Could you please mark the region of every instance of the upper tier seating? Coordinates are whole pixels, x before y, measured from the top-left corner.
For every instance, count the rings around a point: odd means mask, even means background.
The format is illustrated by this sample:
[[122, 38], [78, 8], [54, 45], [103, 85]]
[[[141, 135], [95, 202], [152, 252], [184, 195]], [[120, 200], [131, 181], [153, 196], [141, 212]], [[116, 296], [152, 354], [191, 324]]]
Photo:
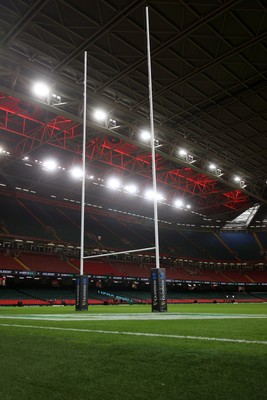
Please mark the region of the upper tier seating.
[[[84, 272], [87, 274], [108, 276], [106, 275], [114, 276], [118, 275], [118, 270], [113, 267], [109, 262], [101, 261], [89, 261], [85, 260], [84, 263]], [[72, 259], [70, 260], [72, 264], [76, 266], [78, 269], [80, 263], [78, 259]]]
[[34, 271], [58, 272], [63, 273], [78, 273], [78, 269], [77, 269], [66, 261], [61, 259], [55, 255], [44, 254], [26, 253], [22, 253], [18, 258], [23, 264], [31, 270]]
[[249, 271], [247, 274], [247, 275], [250, 279], [252, 282], [261, 283], [267, 283], [267, 271]]
[[13, 197], [9, 196], [0, 196], [0, 222], [2, 226], [2, 230], [6, 233], [9, 233], [16, 236], [32, 238], [46, 240], [51, 240], [52, 236], [46, 231], [42, 225], [27, 208], [24, 207], [22, 202]]
[[251, 233], [241, 232], [221, 232], [220, 235], [221, 239], [233, 250], [236, 257], [236, 259], [245, 260], [256, 260], [260, 258], [260, 249], [255, 239]]
[[[72, 258], [68, 261], [67, 259], [61, 259], [59, 255], [51, 254], [27, 252], [23, 252], [14, 257], [1, 251], [0, 254], [0, 269], [7, 270], [29, 270], [38, 272], [49, 272], [70, 273], [79, 274], [80, 270], [80, 260], [77, 258]], [[234, 283], [267, 283], [267, 271], [248, 271], [202, 269], [191, 266], [186, 267], [180, 266], [172, 267], [165, 265], [167, 279], [171, 279], [187, 281], [215, 282]], [[150, 278], [150, 269], [156, 267], [152, 264], [146, 263], [130, 262], [114, 260], [84, 260], [84, 273], [91, 275], [132, 277], [141, 278]]]
[[77, 226], [69, 219], [66, 216], [59, 208], [51, 204], [46, 204], [38, 202], [34, 202], [30, 200], [22, 200], [25, 204], [32, 212], [43, 224], [46, 229], [54, 240], [60, 240], [66, 242], [74, 243], [78, 244], [80, 240], [80, 230], [79, 226]]
[[[9, 234], [13, 237], [21, 237], [47, 241], [54, 241], [80, 245], [80, 210], [78, 205], [61, 203], [51, 200], [32, 199], [20, 196], [14, 197], [9, 193], [0, 195], [0, 232], [5, 237]], [[187, 258], [196, 260], [217, 261], [253, 261], [265, 259], [267, 248], [267, 234], [263, 232], [223, 232], [219, 233], [211, 232], [200, 232], [189, 230], [179, 230], [159, 224], [159, 241], [161, 254], [177, 258]], [[92, 212], [92, 208], [85, 208], [85, 247], [114, 250], [129, 250], [150, 247], [154, 246], [154, 229], [152, 221], [145, 224], [131, 222], [112, 217]]]
[[212, 260], [229, 260], [233, 259], [233, 255], [220, 239], [214, 232], [198, 232], [189, 230], [184, 232], [184, 235], [191, 244], [193, 246], [197, 246], [201, 254], [201, 258]]
[[16, 259], [6, 253], [0, 252], [0, 269], [13, 270], [20, 270], [24, 269], [22, 267]]

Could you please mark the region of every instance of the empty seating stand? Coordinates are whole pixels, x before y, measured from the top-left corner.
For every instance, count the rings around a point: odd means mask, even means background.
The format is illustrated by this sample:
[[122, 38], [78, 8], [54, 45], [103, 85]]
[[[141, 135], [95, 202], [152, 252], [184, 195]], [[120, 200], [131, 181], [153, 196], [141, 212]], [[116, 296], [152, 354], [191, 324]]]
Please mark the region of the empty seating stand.
[[22, 253], [19, 257], [19, 259], [22, 263], [24, 265], [29, 269], [33, 271], [39, 271], [67, 273], [77, 273], [78, 271], [76, 268], [65, 260], [61, 259], [56, 255], [43, 254], [27, 253]]
[[5, 252], [0, 252], [0, 269], [5, 270], [23, 270], [23, 268], [15, 258]]

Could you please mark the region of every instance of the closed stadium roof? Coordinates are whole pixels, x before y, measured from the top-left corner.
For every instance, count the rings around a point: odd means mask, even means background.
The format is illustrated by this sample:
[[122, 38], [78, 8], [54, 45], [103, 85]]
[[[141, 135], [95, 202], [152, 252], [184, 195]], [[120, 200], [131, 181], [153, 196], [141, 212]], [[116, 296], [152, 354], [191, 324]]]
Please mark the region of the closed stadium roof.
[[[18, 185], [40, 193], [45, 190], [53, 193], [60, 190], [64, 196], [79, 196], [79, 183], [71, 184], [64, 176], [64, 171], [81, 162], [82, 134], [84, 50], [88, 53], [87, 169], [101, 180], [88, 187], [87, 196], [108, 209], [113, 203], [127, 211], [149, 213], [149, 206], [139, 198], [125, 201], [120, 194], [104, 195], [101, 183], [112, 173], [126, 183], [132, 179], [143, 187], [151, 187], [151, 148], [141, 141], [139, 135], [141, 130], [149, 127], [149, 109], [145, 9], [149, 6], [155, 134], [157, 139], [156, 157], [158, 186], [165, 193], [167, 205], [178, 197], [191, 204], [191, 212], [178, 213], [171, 207], [160, 207], [161, 218], [200, 224], [206, 219], [221, 226], [255, 205], [266, 206], [267, 152], [266, 122], [267, 118], [266, 62], [267, 58], [267, 2], [259, 0], [156, 1], [102, 0], [78, 2], [74, 0], [2, 0], [0, 6], [0, 142], [4, 152], [1, 156], [1, 181], [10, 188]], [[48, 155], [58, 158], [65, 167], [56, 175], [41, 174], [36, 165]], [[52, 91], [48, 99], [36, 98], [31, 89], [35, 81], [47, 82]], [[107, 111], [108, 117], [104, 124], [93, 120], [92, 111], [99, 106]], [[32, 167], [25, 165], [26, 155]], [[178, 153], [185, 148], [186, 154]]]

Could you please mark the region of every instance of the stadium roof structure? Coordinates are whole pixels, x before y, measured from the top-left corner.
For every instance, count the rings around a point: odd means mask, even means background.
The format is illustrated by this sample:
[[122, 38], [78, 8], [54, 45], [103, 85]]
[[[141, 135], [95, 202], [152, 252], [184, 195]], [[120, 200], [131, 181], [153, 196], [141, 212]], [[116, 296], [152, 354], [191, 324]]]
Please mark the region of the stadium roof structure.
[[[78, 2], [74, 0], [2, 0], [0, 6], [0, 108], [1, 184], [39, 194], [45, 191], [77, 200], [80, 190], [80, 183], [71, 183], [65, 175], [71, 166], [81, 164], [82, 134], [84, 50], [88, 53], [87, 165], [88, 173], [98, 177], [87, 182], [87, 198], [107, 210], [116, 208], [132, 214], [152, 213], [152, 207], [139, 196], [125, 199], [121, 192], [105, 192], [105, 181], [110, 174], [118, 177], [124, 182], [134, 181], [143, 188], [151, 186], [151, 147], [139, 139], [141, 129], [149, 129], [149, 107], [145, 7], [149, 6], [155, 135], [157, 139], [156, 154], [158, 187], [165, 195], [165, 204], [159, 207], [160, 219], [200, 225], [205, 220], [221, 226], [253, 206], [259, 205], [266, 210], [267, 148], [267, 62], [267, 4], [265, 0], [208, 0], [204, 1], [162, 0], [101, 0]], [[40, 161], [48, 156], [57, 158], [63, 167], [56, 174], [40, 173]], [[46, 99], [36, 98], [30, 90], [36, 80], [46, 82], [53, 92]], [[104, 123], [95, 122], [91, 114], [97, 106], [107, 110], [108, 118]], [[174, 198], [183, 198], [192, 208], [184, 212], [175, 209], [172, 205]], [[180, 149], [186, 149], [186, 153], [180, 154]]]

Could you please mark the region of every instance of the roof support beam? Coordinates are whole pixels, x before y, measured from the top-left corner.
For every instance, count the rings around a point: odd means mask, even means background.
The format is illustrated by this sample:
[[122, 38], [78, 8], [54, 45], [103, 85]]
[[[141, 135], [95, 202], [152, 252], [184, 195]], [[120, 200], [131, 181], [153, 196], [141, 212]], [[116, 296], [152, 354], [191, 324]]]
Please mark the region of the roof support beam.
[[36, 0], [34, 4], [30, 7], [20, 20], [15, 24], [13, 26], [11, 30], [4, 37], [1, 42], [3, 44], [8, 45], [11, 41], [15, 39], [20, 32], [26, 27], [35, 16], [39, 13], [41, 9], [43, 9], [50, 0]]

